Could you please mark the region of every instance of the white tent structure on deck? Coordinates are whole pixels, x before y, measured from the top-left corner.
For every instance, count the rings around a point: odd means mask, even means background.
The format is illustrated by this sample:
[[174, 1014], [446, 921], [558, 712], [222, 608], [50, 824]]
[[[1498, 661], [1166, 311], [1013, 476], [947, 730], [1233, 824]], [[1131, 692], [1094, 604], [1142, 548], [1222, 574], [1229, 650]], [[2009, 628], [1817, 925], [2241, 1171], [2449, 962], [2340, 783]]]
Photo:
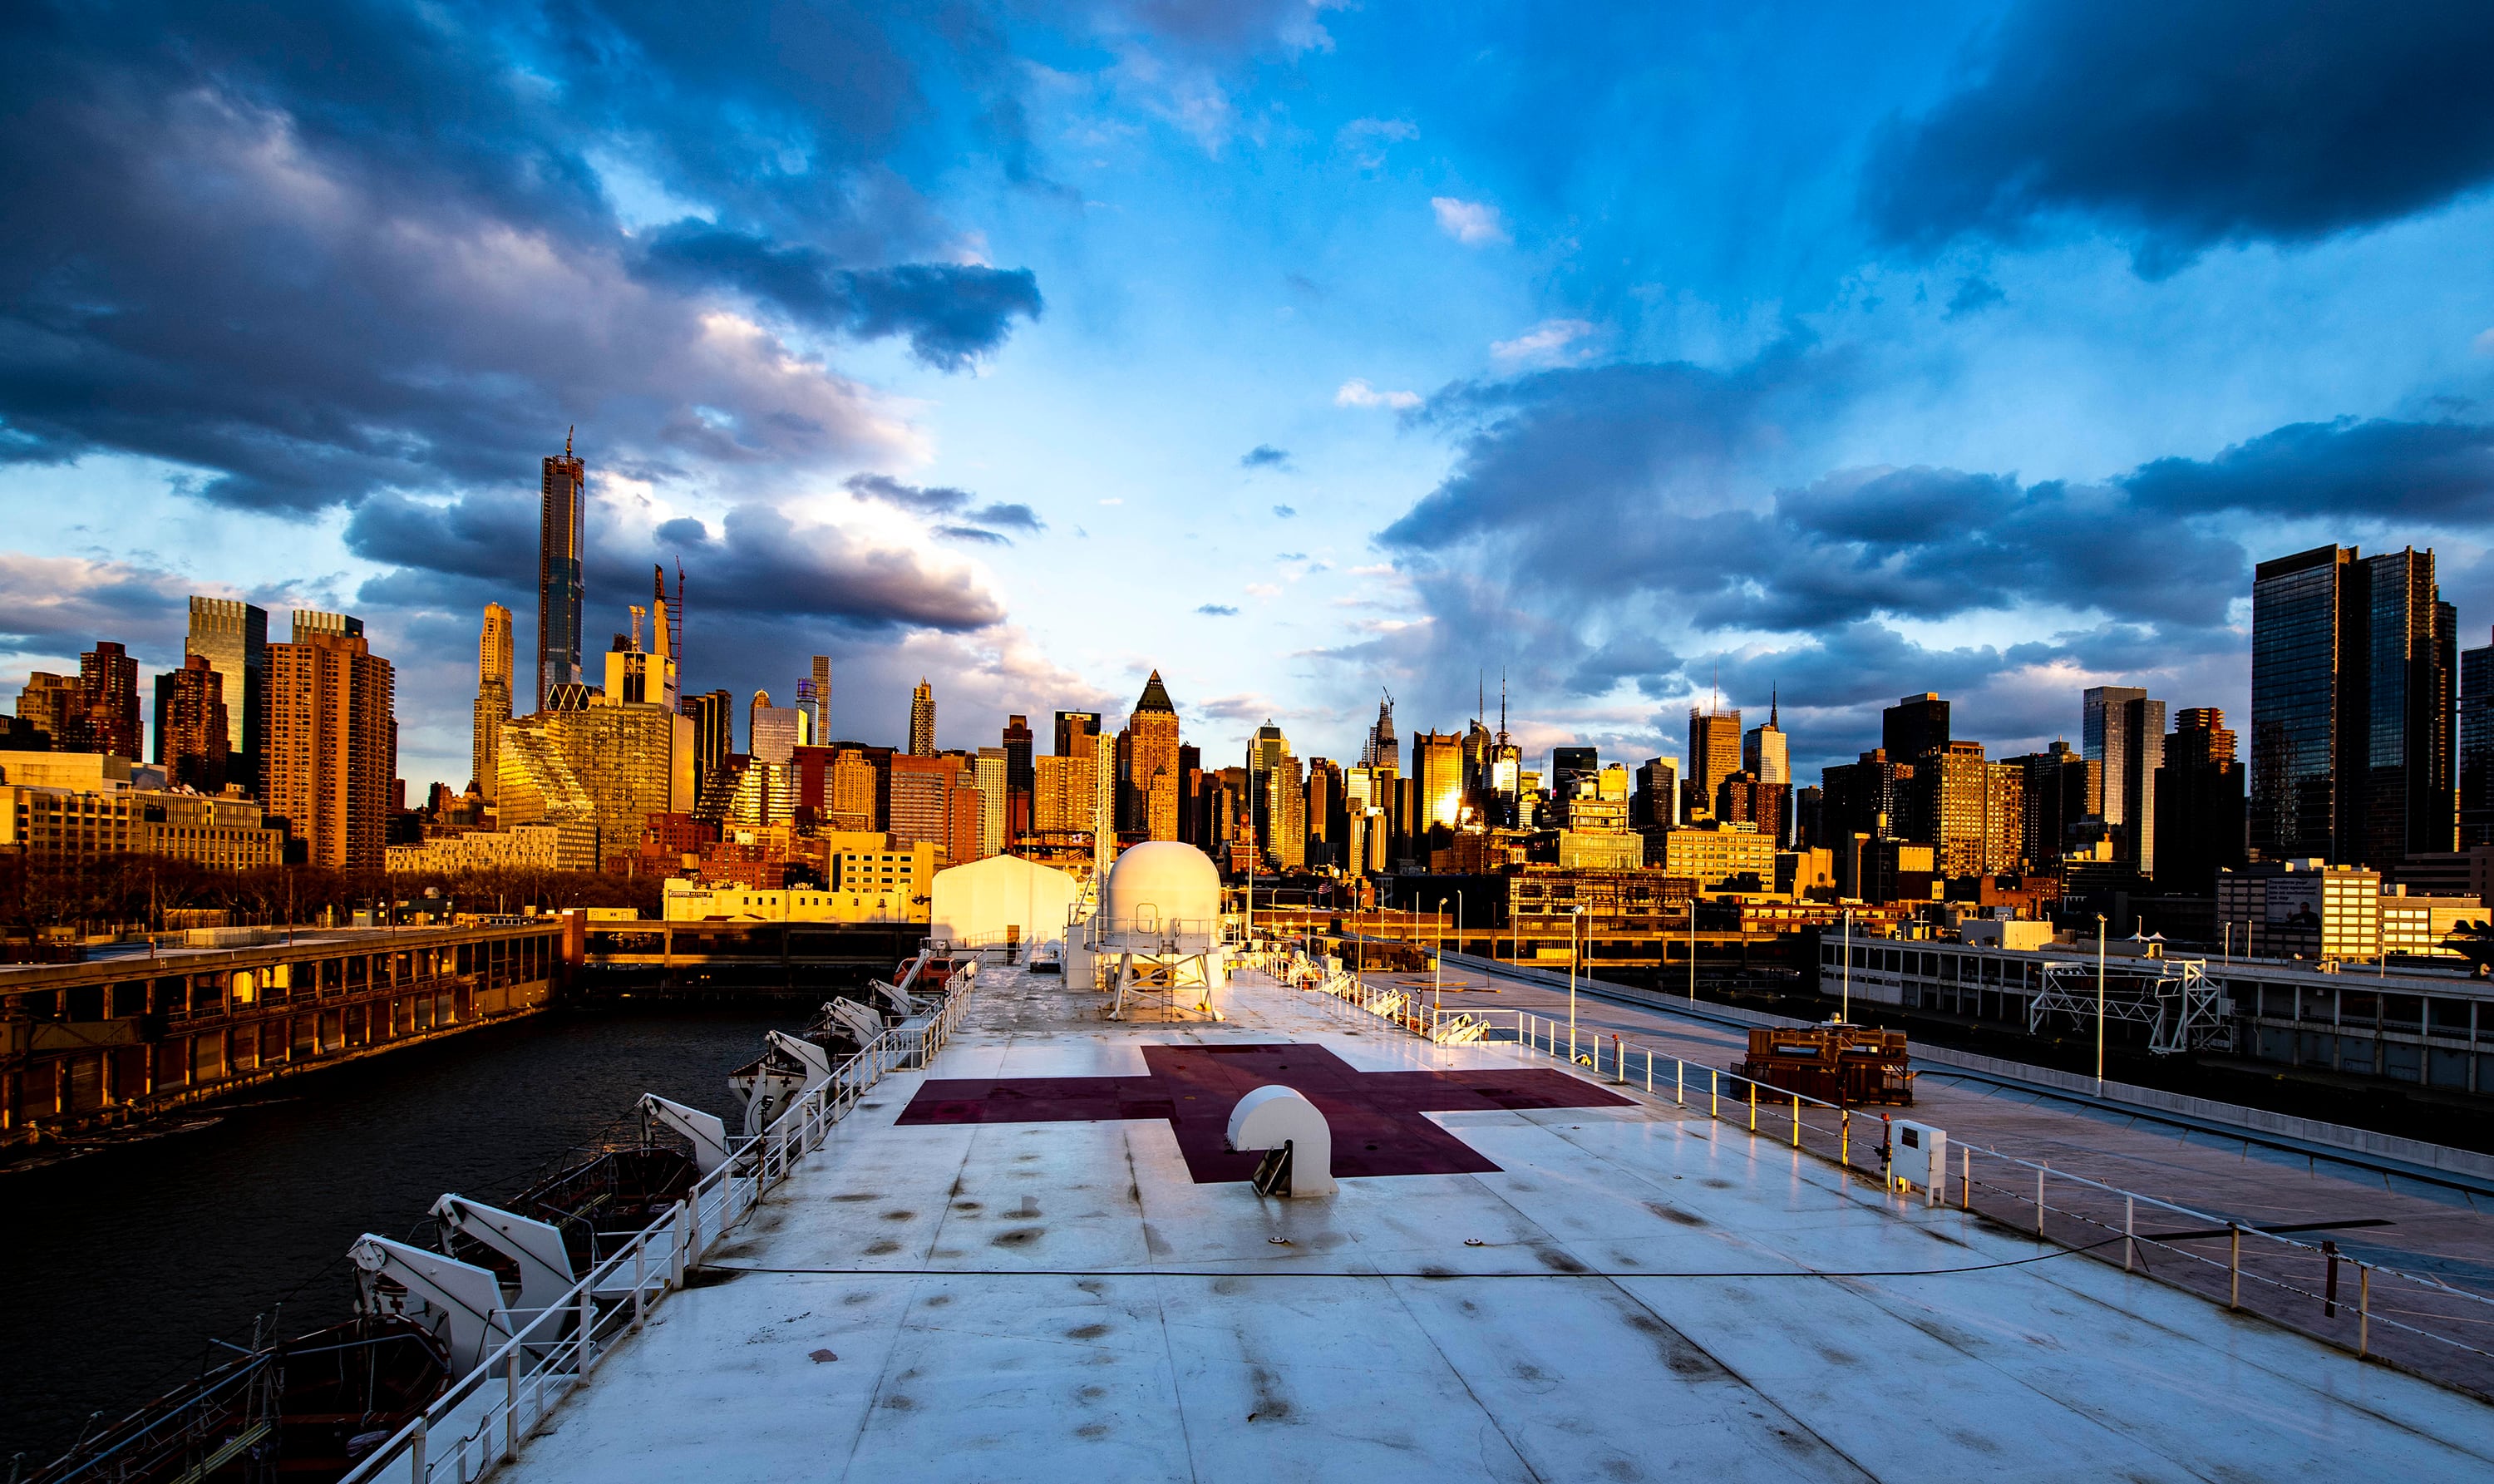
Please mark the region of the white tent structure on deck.
[[1073, 906], [1080, 893], [1080, 882], [1068, 873], [1008, 854], [939, 871], [932, 880], [928, 940], [948, 943], [954, 950], [1000, 953], [1061, 940]]

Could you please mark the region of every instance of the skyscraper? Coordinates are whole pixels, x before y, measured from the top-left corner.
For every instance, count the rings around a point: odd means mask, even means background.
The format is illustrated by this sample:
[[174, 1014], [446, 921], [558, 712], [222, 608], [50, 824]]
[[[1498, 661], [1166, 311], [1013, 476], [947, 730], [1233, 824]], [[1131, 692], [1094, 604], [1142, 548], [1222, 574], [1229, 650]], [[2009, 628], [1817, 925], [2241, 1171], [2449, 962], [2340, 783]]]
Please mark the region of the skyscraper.
[[1177, 836], [1178, 803], [1182, 777], [1179, 771], [1180, 720], [1157, 671], [1153, 670], [1130, 715], [1125, 747], [1125, 768], [1121, 785], [1121, 832], [1151, 840], [1174, 840]]
[[2144, 875], [2156, 874], [2155, 776], [2163, 759], [2166, 703], [2148, 698], [2144, 688], [2100, 685], [2083, 692], [2083, 751], [2086, 759], [2099, 767], [2102, 783], [2101, 817], [2113, 833], [2118, 857]]
[[184, 652], [204, 656], [220, 679], [228, 720], [227, 781], [239, 783], [256, 796], [262, 792], [259, 757], [266, 721], [266, 672], [267, 614], [263, 609], [238, 600], [194, 596], [189, 599], [189, 626]]
[[723, 767], [728, 756], [735, 751], [731, 693], [721, 688], [684, 699], [683, 710], [692, 722], [692, 747], [696, 796], [706, 794], [715, 773]]
[[1770, 720], [1758, 727], [1750, 729], [1743, 737], [1742, 770], [1752, 775], [1761, 787], [1773, 790], [1778, 795], [1777, 820], [1779, 844], [1789, 838], [1791, 824], [1790, 797], [1792, 780], [1789, 758], [1789, 738], [1779, 728], [1779, 707], [1771, 701]]
[[297, 609], [289, 614], [290, 637], [294, 643], [303, 643], [312, 636], [361, 637], [366, 633], [363, 621], [357, 617], [344, 614]]
[[813, 745], [829, 745], [833, 737], [831, 712], [832, 681], [832, 666], [829, 656], [816, 655], [812, 657], [812, 670], [814, 712]]
[[979, 851], [981, 859], [1003, 853], [1007, 842], [1009, 764], [1005, 749], [997, 746], [982, 746], [973, 764], [974, 783], [979, 795]]
[[[1438, 829], [1452, 829], [1460, 822], [1464, 801], [1462, 734], [1425, 732], [1414, 735], [1412, 746], [1412, 776], [1419, 782], [1420, 814], [1410, 826], [1415, 834]], [[1415, 846], [1415, 853], [1425, 860], [1425, 847]]]
[[99, 640], [94, 650], [81, 653], [79, 694], [85, 710], [87, 730], [93, 750], [137, 761], [143, 761], [143, 723], [137, 693], [137, 665], [119, 643]]
[[929, 682], [924, 676], [913, 689], [908, 733], [908, 755], [929, 757], [936, 755], [936, 709]]
[[2044, 752], [2007, 760], [2023, 770], [2023, 857], [2034, 869], [2048, 872], [2055, 867], [2068, 841], [2070, 828], [2083, 819], [2099, 816], [2102, 804], [2102, 767], [2058, 739]]
[[1718, 803], [1722, 782], [1743, 768], [1741, 712], [1718, 708], [1711, 712], [1692, 706], [1689, 712], [1688, 783], [1683, 792], [1703, 800], [1702, 807], [1712, 812]]
[[76, 678], [38, 671], [30, 674], [16, 701], [15, 713], [19, 721], [28, 722], [50, 736], [53, 751], [81, 752], [93, 750], [85, 741], [87, 728], [85, 712]]
[[564, 453], [542, 459], [538, 635], [534, 709], [543, 711], [550, 686], [582, 681], [585, 463], [573, 455], [572, 440], [567, 433]]
[[383, 833], [395, 772], [394, 669], [387, 660], [372, 654], [363, 634], [315, 622], [307, 625], [298, 612], [294, 642], [268, 646], [269, 724], [266, 777], [268, 812], [289, 820], [295, 838], [305, 842], [310, 863], [343, 869], [379, 870], [383, 863]]
[[1003, 843], [997, 848], [1008, 848], [1032, 829], [1032, 798], [1034, 787], [1034, 735], [1024, 714], [1011, 714], [1001, 734], [1002, 752], [1006, 761]]
[[497, 796], [499, 766], [499, 743], [503, 724], [511, 718], [514, 650], [511, 611], [498, 603], [487, 603], [484, 608], [478, 647], [477, 688], [471, 715], [471, 777], [483, 798], [492, 802]]
[[2224, 727], [2222, 710], [2196, 708], [2183, 710], [2164, 746], [2162, 765], [2156, 773], [2158, 874], [2161, 886], [2194, 894], [2212, 893], [2218, 871], [2245, 863], [2245, 797], [2243, 769], [2235, 759], [2236, 736]]
[[2456, 661], [2454, 614], [2437, 595], [2432, 551], [2408, 550], [2367, 559], [2352, 548], [2327, 546], [2258, 564], [2255, 571], [2248, 820], [2251, 850], [2263, 861], [2323, 856], [2339, 864], [2395, 866], [2407, 854], [2449, 850], [2455, 835], [2451, 730]]
[[757, 689], [748, 705], [747, 751], [755, 762], [777, 765], [789, 764], [801, 741], [801, 728], [798, 709], [773, 706], [770, 692]]
[[1910, 765], [1924, 757], [1944, 751], [1951, 740], [1950, 703], [1931, 692], [1902, 697], [1899, 703], [1882, 711], [1882, 750], [1896, 763]]
[[1369, 731], [1362, 747], [1361, 766], [1374, 769], [1400, 770], [1399, 742], [1394, 729], [1391, 693], [1383, 693], [1380, 705], [1378, 718]]
[[1598, 748], [1583, 746], [1554, 746], [1551, 755], [1551, 789], [1561, 798], [1573, 797], [1578, 791], [1591, 791], [1599, 770]]
[[156, 762], [166, 768], [168, 782], [213, 795], [227, 783], [229, 761], [229, 725], [221, 678], [205, 655], [186, 654], [183, 669], [157, 676], [155, 690], [156, 719]]
[[1059, 756], [1096, 759], [1096, 741], [1101, 731], [1101, 716], [1098, 712], [1058, 711], [1054, 716], [1054, 753]]
[[2459, 658], [2457, 769], [2461, 849], [2494, 843], [2494, 645], [2462, 651]]

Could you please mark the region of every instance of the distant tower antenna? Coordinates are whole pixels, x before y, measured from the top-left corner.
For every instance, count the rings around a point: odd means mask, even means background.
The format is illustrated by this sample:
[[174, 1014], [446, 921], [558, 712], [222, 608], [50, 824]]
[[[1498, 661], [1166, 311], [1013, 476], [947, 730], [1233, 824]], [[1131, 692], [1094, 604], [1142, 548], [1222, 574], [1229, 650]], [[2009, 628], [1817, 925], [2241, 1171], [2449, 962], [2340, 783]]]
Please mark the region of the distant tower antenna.
[[567, 460], [573, 457], [573, 439], [577, 425], [568, 425], [566, 433], [565, 456]]

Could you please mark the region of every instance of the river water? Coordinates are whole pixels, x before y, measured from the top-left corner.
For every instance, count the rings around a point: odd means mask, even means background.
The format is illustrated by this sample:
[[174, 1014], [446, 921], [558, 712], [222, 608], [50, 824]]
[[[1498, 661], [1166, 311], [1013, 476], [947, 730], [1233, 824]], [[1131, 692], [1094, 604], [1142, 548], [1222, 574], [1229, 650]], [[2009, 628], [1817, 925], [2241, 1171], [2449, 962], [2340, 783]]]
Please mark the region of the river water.
[[210, 1338], [247, 1342], [256, 1317], [283, 1300], [279, 1328], [297, 1334], [350, 1316], [354, 1292], [344, 1251], [364, 1231], [405, 1239], [444, 1191], [493, 1200], [507, 1196], [652, 1091], [735, 1119], [726, 1073], [759, 1053], [765, 1029], [792, 1029], [806, 1017], [794, 1004], [784, 1010], [704, 1011], [651, 1008], [560, 1010], [282, 1081], [207, 1129], [132, 1144], [38, 1169], [0, 1174], [0, 1480], [22, 1450], [28, 1469], [59, 1453], [98, 1410], [113, 1420], [197, 1372]]

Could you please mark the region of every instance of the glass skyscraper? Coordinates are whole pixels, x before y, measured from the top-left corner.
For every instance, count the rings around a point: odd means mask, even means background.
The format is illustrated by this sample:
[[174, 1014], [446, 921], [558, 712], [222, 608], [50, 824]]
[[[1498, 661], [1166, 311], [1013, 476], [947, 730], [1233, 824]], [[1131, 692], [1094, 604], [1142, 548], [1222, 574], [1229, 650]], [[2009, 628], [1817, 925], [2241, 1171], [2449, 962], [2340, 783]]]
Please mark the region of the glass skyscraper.
[[221, 679], [228, 735], [227, 780], [240, 783], [256, 797], [265, 797], [261, 766], [267, 721], [267, 615], [263, 609], [238, 600], [192, 596], [185, 653], [204, 656]]
[[2432, 553], [2410, 550], [2366, 559], [2353, 548], [2328, 546], [2262, 563], [2255, 569], [2249, 827], [2252, 849], [2264, 860], [2320, 857], [2344, 864], [2396, 865], [2409, 854], [2450, 850], [2454, 841], [2453, 742], [2455, 614], [2437, 594]]
[[542, 460], [539, 602], [534, 709], [543, 710], [551, 687], [582, 681], [583, 577], [585, 462], [574, 456], [569, 436], [563, 455]]
[[2461, 652], [2459, 660], [2458, 779], [2461, 848], [2494, 843], [2494, 643]]

